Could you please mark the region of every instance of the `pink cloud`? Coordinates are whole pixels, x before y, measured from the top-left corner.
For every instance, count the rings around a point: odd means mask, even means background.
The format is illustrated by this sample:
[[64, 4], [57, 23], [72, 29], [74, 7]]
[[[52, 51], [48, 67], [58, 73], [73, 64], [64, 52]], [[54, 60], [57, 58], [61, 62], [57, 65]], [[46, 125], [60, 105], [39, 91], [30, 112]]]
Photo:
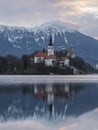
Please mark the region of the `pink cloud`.
[[[98, 40], [98, 36], [93, 37], [97, 40]], [[98, 111], [98, 108], [97, 109]]]
[[69, 20], [63, 19], [65, 18], [60, 17], [59, 20], [66, 23], [74, 25], [78, 25], [79, 23], [75, 21]]

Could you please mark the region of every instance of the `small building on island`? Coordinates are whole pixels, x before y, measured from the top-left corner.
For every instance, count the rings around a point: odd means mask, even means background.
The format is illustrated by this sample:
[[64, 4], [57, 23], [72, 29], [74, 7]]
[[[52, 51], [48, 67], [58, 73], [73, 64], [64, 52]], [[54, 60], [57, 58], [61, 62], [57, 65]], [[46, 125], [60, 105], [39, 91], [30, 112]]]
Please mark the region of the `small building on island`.
[[34, 57], [34, 63], [38, 63], [45, 62], [45, 60], [47, 56], [47, 54], [45, 52], [41, 51], [40, 51], [36, 53]]
[[64, 66], [69, 67], [69, 61], [68, 57], [60, 57], [59, 64], [60, 67]]

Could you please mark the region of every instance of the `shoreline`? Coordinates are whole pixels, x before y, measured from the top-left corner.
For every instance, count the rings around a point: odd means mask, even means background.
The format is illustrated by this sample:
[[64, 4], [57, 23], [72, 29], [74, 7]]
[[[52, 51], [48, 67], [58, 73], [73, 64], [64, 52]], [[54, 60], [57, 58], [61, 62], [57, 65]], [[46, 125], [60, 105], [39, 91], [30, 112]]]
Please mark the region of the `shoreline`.
[[98, 75], [0, 75], [0, 84], [32, 84], [37, 83], [35, 84], [42, 83], [66, 83], [70, 82], [71, 84], [71, 82], [77, 83], [81, 82], [79, 83], [83, 82], [82, 83], [88, 82], [87, 83], [91, 82], [89, 83], [98, 83]]

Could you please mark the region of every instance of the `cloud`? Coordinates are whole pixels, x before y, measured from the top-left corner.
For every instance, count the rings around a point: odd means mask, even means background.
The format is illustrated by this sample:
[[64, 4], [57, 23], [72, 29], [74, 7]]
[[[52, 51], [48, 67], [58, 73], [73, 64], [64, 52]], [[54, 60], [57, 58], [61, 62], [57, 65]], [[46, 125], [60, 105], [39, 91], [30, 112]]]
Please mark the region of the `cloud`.
[[97, 40], [98, 40], [98, 36], [93, 37]]
[[97, 29], [98, 27], [97, 23], [98, 25], [98, 18], [95, 17], [97, 16], [95, 16], [91, 13], [86, 13], [82, 15], [76, 20], [79, 21], [80, 26], [79, 30], [82, 32], [91, 36], [97, 37], [98, 35], [98, 29]]
[[[27, 0], [20, 0], [22, 1], [18, 0], [17, 1], [15, 0], [1, 0], [0, 3], [0, 23], [3, 24], [7, 24], [7, 23], [11, 25], [15, 24], [18, 25], [31, 26], [32, 24], [36, 24], [35, 25], [49, 20], [50, 19], [54, 19], [55, 17], [56, 10], [55, 10], [51, 7], [50, 2], [51, 2], [53, 1], [40, 0], [42, 1], [38, 0], [31, 0], [25, 1]], [[22, 24], [23, 23], [25, 24]]]
[[57, 8], [61, 8], [60, 7], [66, 10], [66, 15], [69, 14], [73, 14], [71, 15], [75, 14], [73, 15], [77, 14], [76, 15], [85, 13], [86, 12], [91, 11], [95, 13], [95, 10], [97, 13], [98, 7], [98, 1], [96, 0], [91, 1], [87, 0], [56, 0], [58, 1], [54, 3], [53, 6]]
[[[96, 25], [92, 24], [95, 19], [96, 22], [94, 23], [97, 23], [98, 16], [98, 0], [0, 0], [0, 24], [12, 25], [21, 26], [27, 26], [31, 27], [35, 25], [41, 24], [48, 21], [52, 21], [58, 19], [64, 20], [74, 25], [75, 25], [76, 29], [84, 30], [84, 32], [93, 36], [96, 37], [98, 36], [97, 33], [97, 24]], [[93, 21], [88, 18], [89, 15], [92, 15], [93, 19], [94, 17]], [[90, 20], [91, 22], [88, 21]], [[77, 25], [79, 26], [76, 26]]]
[[61, 18], [57, 19], [63, 22], [68, 23], [74, 25], [78, 25], [78, 22], [73, 21], [64, 19], [65, 18], [59, 17]]

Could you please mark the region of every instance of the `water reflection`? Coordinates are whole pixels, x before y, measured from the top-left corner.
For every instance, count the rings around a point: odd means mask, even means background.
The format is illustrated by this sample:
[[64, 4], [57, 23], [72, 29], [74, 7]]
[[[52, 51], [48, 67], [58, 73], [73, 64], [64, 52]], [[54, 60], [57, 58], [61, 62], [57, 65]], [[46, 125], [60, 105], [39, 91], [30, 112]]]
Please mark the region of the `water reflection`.
[[[47, 104], [49, 111], [50, 118], [51, 118], [54, 112], [54, 107], [56, 112], [57, 110], [57, 113], [61, 114], [63, 111], [63, 114], [65, 114], [64, 107], [65, 109], [65, 104], [67, 108], [67, 103], [64, 102], [68, 100], [69, 101], [74, 99], [74, 97], [79, 90], [83, 89], [83, 85], [82, 87], [75, 87], [76, 85], [74, 86], [70, 84], [66, 83], [67, 84], [49, 84], [51, 83], [44, 85], [34, 85], [34, 94], [35, 96], [44, 100], [46, 99], [47, 100]], [[57, 105], [61, 104], [62, 102], [62, 107], [58, 106], [56, 105], [59, 104]], [[58, 104], [57, 98], [58, 99], [60, 103]], [[55, 105], [54, 102], [54, 97], [55, 99]], [[60, 109], [58, 108], [60, 107]]]
[[29, 85], [27, 84], [3, 86], [1, 84], [0, 89], [0, 120], [2, 121], [6, 121], [10, 119], [13, 119], [18, 120], [23, 118], [25, 119], [29, 117], [33, 117], [36, 116], [37, 118], [41, 118], [54, 119], [63, 117], [74, 116], [76, 117], [86, 112], [88, 112], [97, 108], [98, 108], [98, 89], [97, 84], [79, 83], [62, 83], [58, 84], [54, 83], [49, 83], [45, 84], [33, 84]]

